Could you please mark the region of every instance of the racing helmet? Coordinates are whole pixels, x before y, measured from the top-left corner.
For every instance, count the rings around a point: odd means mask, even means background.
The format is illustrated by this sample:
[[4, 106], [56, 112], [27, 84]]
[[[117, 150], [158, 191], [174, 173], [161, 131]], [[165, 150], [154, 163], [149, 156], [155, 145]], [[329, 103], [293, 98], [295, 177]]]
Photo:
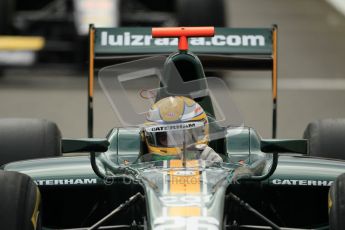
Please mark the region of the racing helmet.
[[168, 156], [180, 154], [184, 147], [194, 147], [208, 144], [209, 138], [208, 139], [209, 131], [208, 118], [202, 107], [192, 99], [182, 96], [170, 96], [160, 100], [154, 104], [152, 106], [148, 112], [144, 126], [144, 136], [149, 152], [163, 156]]

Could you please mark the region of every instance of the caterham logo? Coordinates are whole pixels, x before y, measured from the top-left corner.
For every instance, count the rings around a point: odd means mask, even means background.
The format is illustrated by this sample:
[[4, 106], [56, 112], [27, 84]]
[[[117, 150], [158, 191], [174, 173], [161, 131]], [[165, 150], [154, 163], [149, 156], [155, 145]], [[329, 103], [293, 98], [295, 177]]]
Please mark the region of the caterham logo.
[[181, 130], [194, 128], [203, 126], [203, 122], [192, 122], [188, 123], [174, 124], [170, 125], [158, 126], [147, 127], [146, 130], [146, 131], [151, 132], [159, 132], [175, 130]]
[[274, 179], [270, 181], [271, 184], [278, 185], [284, 185], [301, 186], [331, 186], [333, 182], [334, 181], [324, 180], [300, 180], [282, 179]]
[[43, 180], [35, 180], [35, 183], [38, 185], [44, 186], [57, 185], [80, 185], [93, 184], [97, 184], [97, 179], [90, 179], [84, 178], [86, 179], [65, 179]]
[[182, 124], [176, 125], [164, 126], [152, 127], [152, 130], [150, 131], [154, 132], [165, 131], [172, 130], [183, 129], [190, 128], [194, 128], [195, 126], [195, 124], [193, 123], [189, 124]]

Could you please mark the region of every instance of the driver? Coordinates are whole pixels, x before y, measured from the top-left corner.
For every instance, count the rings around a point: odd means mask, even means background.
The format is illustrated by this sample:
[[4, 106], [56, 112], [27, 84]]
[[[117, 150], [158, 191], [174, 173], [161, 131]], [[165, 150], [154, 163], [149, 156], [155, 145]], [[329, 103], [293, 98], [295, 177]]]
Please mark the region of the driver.
[[187, 157], [189, 153], [194, 153], [194, 157], [207, 161], [222, 162], [222, 158], [210, 147], [208, 146], [209, 138], [209, 125], [207, 116], [202, 107], [192, 99], [182, 96], [170, 96], [160, 100], [153, 105], [148, 112], [143, 134], [148, 148], [148, 152], [161, 159], [171, 159], [177, 157], [182, 157], [183, 152]]

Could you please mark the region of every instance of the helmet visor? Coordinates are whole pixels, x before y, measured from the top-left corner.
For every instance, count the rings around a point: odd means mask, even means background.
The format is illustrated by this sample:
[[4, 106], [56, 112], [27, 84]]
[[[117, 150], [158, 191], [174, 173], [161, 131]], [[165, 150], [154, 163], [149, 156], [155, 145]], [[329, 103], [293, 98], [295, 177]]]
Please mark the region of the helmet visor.
[[205, 124], [202, 122], [190, 122], [186, 123], [177, 124], [161, 125], [157, 125], [146, 127], [145, 130], [146, 139], [149, 145], [156, 147], [182, 147], [185, 143], [186, 147], [199, 142], [200, 141], [205, 139]]

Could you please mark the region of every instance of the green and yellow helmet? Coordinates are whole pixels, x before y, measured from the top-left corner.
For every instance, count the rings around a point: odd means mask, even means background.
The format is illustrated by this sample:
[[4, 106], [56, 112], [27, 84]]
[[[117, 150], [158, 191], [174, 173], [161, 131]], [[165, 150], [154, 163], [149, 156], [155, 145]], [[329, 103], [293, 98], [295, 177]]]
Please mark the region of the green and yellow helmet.
[[208, 144], [208, 139], [209, 129], [207, 116], [202, 107], [192, 99], [182, 96], [171, 96], [162, 99], [155, 103], [150, 109], [147, 114], [147, 119], [145, 123], [144, 132], [146, 142], [149, 152], [152, 153], [164, 156], [176, 155], [181, 153], [184, 143], [186, 147], [204, 144]]

